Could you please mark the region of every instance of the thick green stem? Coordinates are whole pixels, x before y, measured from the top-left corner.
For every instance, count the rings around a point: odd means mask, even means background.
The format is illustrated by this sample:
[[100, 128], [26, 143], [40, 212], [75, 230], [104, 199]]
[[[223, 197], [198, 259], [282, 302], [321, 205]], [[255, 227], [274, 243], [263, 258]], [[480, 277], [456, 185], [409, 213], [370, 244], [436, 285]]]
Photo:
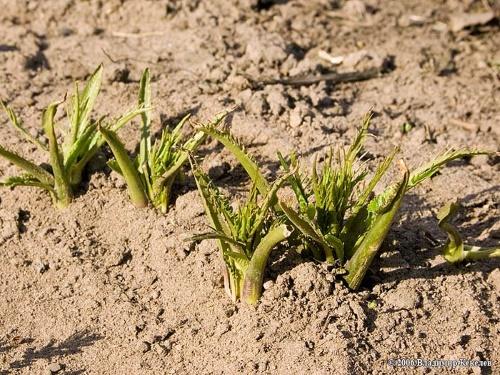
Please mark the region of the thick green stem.
[[472, 260], [470, 261], [492, 258], [496, 258], [500, 257], [500, 247], [492, 248], [494, 247], [489, 247], [469, 246], [465, 245], [464, 250], [465, 260]]
[[408, 181], [408, 172], [406, 172], [403, 179], [390, 203], [383, 213], [377, 215], [372, 226], [364, 238], [352, 257], [347, 264], [348, 273], [344, 278], [350, 288], [354, 290], [358, 289], [367, 271], [391, 227], [392, 222], [401, 204], [402, 199], [404, 195]]
[[265, 268], [270, 254], [275, 245], [288, 238], [291, 233], [290, 229], [284, 224], [283, 224], [271, 230], [262, 240], [257, 247], [253, 255], [249, 265], [245, 273], [242, 294], [242, 299], [247, 303], [254, 306], [259, 300], [262, 293], [262, 287]]
[[132, 202], [136, 207], [141, 208], [146, 207], [148, 203], [148, 199], [146, 195], [145, 190], [137, 170], [128, 156], [126, 149], [113, 131], [103, 128], [98, 129], [110, 147], [121, 170], [123, 176], [126, 182], [130, 198]]
[[52, 168], [54, 177], [56, 196], [56, 205], [60, 208], [66, 208], [71, 202], [73, 196], [68, 177], [64, 168], [62, 156], [59, 150], [54, 128], [54, 117], [59, 103], [50, 104], [43, 113], [43, 127], [47, 138], [49, 142], [49, 147], [50, 161]]
[[437, 216], [439, 220], [439, 226], [448, 236], [448, 240], [442, 249], [444, 258], [450, 263], [459, 263], [463, 261], [472, 261], [490, 258], [495, 258], [500, 257], [500, 247], [484, 247], [465, 245], [456, 227], [450, 223], [451, 219], [457, 214], [459, 208], [458, 203], [450, 202], [441, 209]]

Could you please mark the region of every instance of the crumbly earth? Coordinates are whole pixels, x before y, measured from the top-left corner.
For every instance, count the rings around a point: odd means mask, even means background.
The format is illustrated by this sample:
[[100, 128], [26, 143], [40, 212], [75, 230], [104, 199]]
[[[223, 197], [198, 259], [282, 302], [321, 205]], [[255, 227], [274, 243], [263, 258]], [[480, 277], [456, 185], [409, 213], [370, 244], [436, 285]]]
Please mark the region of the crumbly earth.
[[[47, 194], [30, 188], [0, 190], [0, 374], [64, 373], [69, 374], [250, 374], [340, 374], [417, 372], [434, 373], [498, 373], [500, 354], [500, 270], [498, 261], [452, 266], [443, 261], [436, 246], [446, 239], [437, 228], [435, 213], [444, 203], [459, 197], [464, 207], [458, 222], [468, 242], [491, 246], [499, 242], [499, 157], [487, 156], [454, 163], [410, 194], [360, 292], [350, 292], [326, 267], [302, 258], [291, 249], [275, 250], [268, 268], [262, 301], [255, 309], [230, 301], [221, 287], [219, 255], [213, 242], [190, 245], [184, 238], [208, 229], [201, 202], [189, 171], [183, 184], [175, 186], [175, 198], [166, 216], [151, 209], [134, 209], [130, 203], [123, 182], [99, 160], [94, 161], [75, 202], [67, 210], [54, 209]], [[495, 1], [323, 0], [271, 1], [183, 0], [175, 1], [75, 0], [29, 1], [0, 0], [0, 94], [19, 114], [33, 134], [40, 134], [40, 112], [49, 102], [63, 98], [76, 80], [83, 81], [101, 61], [106, 66], [103, 87], [94, 116], [116, 115], [135, 104], [140, 74], [146, 66], [152, 69], [156, 129], [172, 124], [188, 111], [200, 122], [238, 103], [239, 108], [230, 121], [233, 132], [242, 139], [270, 179], [279, 173], [275, 151], [297, 150], [307, 159], [325, 154], [330, 146], [346, 145], [369, 108], [375, 112], [365, 152], [370, 168], [398, 144], [401, 158], [412, 168], [447, 147], [467, 146], [498, 150], [500, 130], [500, 35], [498, 18], [482, 25], [457, 28], [453, 17], [494, 11]], [[233, 157], [212, 140], [202, 147], [203, 166], [233, 197], [241, 197], [250, 184]], [[259, 80], [330, 71], [359, 71], [384, 61], [387, 67], [383, 75], [366, 81], [336, 84], [325, 82], [302, 86], [254, 84]], [[387, 366], [387, 360], [399, 358], [496, 360], [492, 368], [403, 370]], [[1, 114], [0, 143], [41, 163], [45, 156], [19, 137]], [[121, 131], [132, 153], [138, 142], [136, 122]], [[337, 68], [317, 55], [319, 51], [346, 58]], [[0, 159], [0, 176], [13, 175], [17, 168]]]

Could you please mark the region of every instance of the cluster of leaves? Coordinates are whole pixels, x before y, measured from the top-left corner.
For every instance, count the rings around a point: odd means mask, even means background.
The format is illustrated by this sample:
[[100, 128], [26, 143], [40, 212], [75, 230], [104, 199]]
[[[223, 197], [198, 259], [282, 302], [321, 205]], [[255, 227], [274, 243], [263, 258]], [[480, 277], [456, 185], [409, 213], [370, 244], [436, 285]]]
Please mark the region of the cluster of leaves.
[[[351, 289], [358, 289], [371, 263], [387, 234], [404, 196], [409, 190], [436, 174], [441, 167], [452, 160], [484, 153], [478, 150], [449, 150], [439, 155], [433, 160], [410, 173], [401, 161], [402, 176], [400, 180], [387, 187], [379, 194], [374, 197], [374, 189], [390, 167], [398, 151], [397, 147], [388, 155], [376, 169], [372, 177], [367, 182], [368, 172], [363, 166], [356, 162], [367, 134], [370, 119], [367, 115], [356, 137], [347, 151], [337, 150], [334, 158], [333, 150], [318, 175], [316, 161], [309, 176], [296, 173], [288, 179], [295, 194], [297, 208], [291, 208], [282, 201], [281, 207], [288, 218], [302, 234], [301, 239], [303, 248], [311, 252], [316, 259], [338, 264], [346, 269], [345, 279]], [[297, 163], [296, 156], [291, 156], [289, 163], [280, 156], [282, 166], [286, 170]]]
[[202, 197], [213, 231], [209, 233], [202, 234], [194, 237], [193, 240], [216, 239], [225, 265], [224, 280], [226, 292], [235, 301], [240, 298], [250, 304], [256, 304], [261, 294], [265, 266], [272, 249], [279, 243], [287, 239], [291, 232], [290, 228], [270, 209], [276, 198], [277, 191], [290, 175], [283, 176], [274, 183], [266, 194], [262, 197], [255, 184], [252, 188], [245, 203], [235, 210], [231, 206], [230, 202], [197, 166], [192, 166], [197, 185]]
[[[113, 130], [101, 127], [99, 130], [113, 152], [115, 159], [107, 163], [111, 168], [122, 175], [127, 184], [130, 197], [134, 205], [138, 207], [145, 207], [149, 202], [164, 213], [167, 211], [170, 197], [171, 189], [176, 177], [187, 160], [190, 152], [194, 152], [206, 138], [206, 133], [199, 131], [183, 143], [182, 130], [189, 116], [185, 116], [172, 131], [167, 128], [163, 130], [160, 137], [153, 144], [151, 132], [151, 89], [149, 68], [143, 74], [140, 83], [138, 106], [145, 109], [141, 115], [142, 119], [139, 154], [133, 159], [129, 157], [123, 144], [117, 135]], [[209, 125], [215, 127], [221, 123], [226, 116], [228, 112], [224, 112], [217, 115]]]
[[104, 140], [97, 130], [98, 126], [114, 131], [118, 130], [138, 115], [144, 111], [140, 108], [133, 109], [115, 120], [109, 122], [104, 116], [95, 121], [91, 120], [91, 114], [100, 89], [102, 77], [102, 65], [90, 76], [82, 92], [75, 83], [75, 90], [68, 101], [67, 112], [68, 125], [65, 131], [61, 128], [63, 141], [59, 144], [55, 130], [56, 126], [55, 119], [57, 109], [64, 102], [53, 102], [42, 112], [42, 123], [45, 139], [40, 139], [31, 135], [25, 128], [13, 110], [2, 102], [1, 104], [12, 124], [24, 138], [46, 153], [50, 164], [50, 168], [41, 167], [21, 156], [0, 146], [0, 155], [8, 160], [24, 171], [22, 175], [10, 177], [0, 182], [1, 186], [13, 187], [20, 186], [34, 186], [48, 191], [58, 207], [64, 208], [72, 201], [75, 192], [81, 181], [84, 168], [104, 144]]
[[[248, 251], [257, 248], [273, 231], [276, 225], [262, 225], [253, 230], [251, 237], [242, 236], [236, 223], [251, 223], [255, 215], [271, 217], [282, 228], [294, 228], [293, 233], [286, 229], [287, 236], [281, 236], [279, 242], [269, 242], [273, 247], [287, 238], [289, 243], [295, 244], [298, 251], [312, 255], [317, 260], [336, 265], [336, 274], [341, 274], [351, 289], [358, 289], [366, 273], [384, 240], [401, 205], [404, 195], [411, 189], [437, 173], [439, 169], [452, 160], [485, 153], [478, 150], [448, 150], [410, 173], [401, 160], [401, 177], [376, 196], [374, 189], [391, 166], [399, 150], [395, 148], [377, 167], [371, 178], [367, 169], [360, 160], [360, 155], [368, 130], [370, 118], [367, 114], [357, 135], [348, 149], [331, 150], [327, 159], [319, 170], [315, 160], [310, 173], [300, 173], [300, 161], [294, 153], [287, 159], [277, 153], [285, 174], [275, 184], [270, 185], [259, 170], [257, 163], [251, 158], [240, 143], [228, 133], [206, 125], [200, 129], [219, 141], [231, 151], [247, 172], [253, 183], [253, 188], [248, 202], [234, 216], [227, 202], [200, 171], [195, 172], [199, 190], [204, 199], [207, 213], [210, 218], [214, 232], [195, 239], [217, 238], [227, 272], [226, 290], [233, 299], [240, 297], [249, 303], [255, 303], [260, 295], [262, 276], [271, 248], [266, 248], [265, 256], [261, 258], [257, 251]], [[248, 282], [256, 292], [250, 299], [246, 293], [245, 280], [251, 263], [260, 265], [257, 273], [259, 277]], [[286, 181], [294, 192], [294, 201], [277, 200], [277, 189]], [[265, 197], [260, 205], [255, 205], [257, 193]]]

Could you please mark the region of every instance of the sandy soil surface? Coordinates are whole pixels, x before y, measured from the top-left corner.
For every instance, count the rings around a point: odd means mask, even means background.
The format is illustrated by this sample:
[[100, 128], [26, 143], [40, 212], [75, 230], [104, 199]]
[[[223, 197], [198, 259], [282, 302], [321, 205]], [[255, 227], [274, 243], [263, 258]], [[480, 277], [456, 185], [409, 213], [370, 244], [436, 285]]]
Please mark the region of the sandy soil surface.
[[[75, 202], [66, 210], [54, 209], [47, 194], [30, 188], [0, 190], [0, 373], [29, 374], [53, 373], [78, 374], [250, 374], [346, 374], [402, 372], [386, 365], [390, 358], [472, 359], [497, 361], [492, 368], [448, 369], [451, 373], [498, 373], [500, 354], [500, 270], [498, 261], [458, 266], [447, 265], [435, 247], [445, 239], [436, 226], [435, 212], [447, 201], [460, 196], [465, 207], [458, 221], [467, 241], [490, 246], [499, 242], [499, 157], [484, 157], [454, 163], [408, 196], [379, 257], [360, 291], [352, 294], [321, 265], [301, 258], [292, 251], [273, 253], [261, 302], [255, 309], [229, 301], [221, 287], [218, 251], [212, 242], [190, 245], [182, 241], [186, 236], [206, 230], [207, 222], [192, 177], [175, 189], [176, 197], [168, 214], [132, 208], [122, 181], [101, 164], [94, 163]], [[379, 161], [396, 144], [402, 147], [401, 157], [412, 167], [451, 145], [498, 149], [500, 130], [500, 36], [498, 19], [468, 28], [464, 14], [494, 12], [485, 1], [391, 1], [373, 0], [245, 1], [209, 0], [150, 1], [88, 0], [22, 1], [0, 0], [0, 94], [20, 115], [33, 134], [41, 133], [40, 112], [51, 101], [62, 98], [76, 80], [84, 80], [101, 61], [105, 64], [105, 78], [95, 116], [114, 115], [134, 105], [141, 71], [146, 67], [152, 68], [156, 128], [173, 123], [187, 111], [201, 121], [234, 104], [242, 105], [232, 118], [232, 131], [244, 141], [270, 177], [278, 173], [275, 151], [297, 150], [307, 157], [324, 154], [330, 145], [347, 144], [365, 112], [372, 108], [375, 115], [366, 148], [372, 163]], [[238, 196], [250, 185], [234, 158], [214, 141], [203, 145], [203, 165], [226, 191]], [[384, 63], [384, 74], [366, 81], [336, 84], [325, 82], [299, 86], [255, 84], [266, 79], [332, 71], [357, 71]], [[0, 120], [0, 143], [44, 163], [43, 155], [26, 142], [20, 141], [2, 113]], [[132, 152], [137, 144], [137, 123], [120, 132]], [[337, 67], [317, 56], [320, 50], [346, 59]], [[12, 175], [16, 168], [0, 159], [0, 175]], [[441, 373], [444, 369], [429, 369], [415, 372]]]

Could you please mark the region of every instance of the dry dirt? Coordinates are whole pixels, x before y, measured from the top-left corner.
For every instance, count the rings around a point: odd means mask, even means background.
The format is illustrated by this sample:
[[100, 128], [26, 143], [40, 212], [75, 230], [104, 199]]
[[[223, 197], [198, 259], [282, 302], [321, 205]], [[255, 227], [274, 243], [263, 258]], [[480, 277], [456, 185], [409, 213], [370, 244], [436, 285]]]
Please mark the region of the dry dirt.
[[[500, 354], [500, 270], [498, 261], [457, 266], [446, 265], [435, 246], [444, 240], [433, 214], [447, 201], [460, 196], [465, 207], [458, 221], [469, 242], [487, 245], [498, 243], [499, 157], [480, 157], [453, 164], [408, 196], [377, 261], [359, 293], [351, 293], [322, 266], [301, 258], [291, 250], [273, 253], [261, 302], [255, 309], [229, 301], [221, 287], [217, 248], [210, 242], [189, 246], [182, 239], [206, 229], [207, 222], [192, 177], [175, 189], [176, 197], [167, 215], [131, 207], [123, 182], [101, 164], [95, 162], [76, 201], [66, 210], [54, 209], [47, 194], [28, 188], [0, 190], [0, 374], [64, 373], [69, 374], [250, 374], [342, 374], [414, 372], [498, 373]], [[148, 66], [152, 69], [157, 128], [173, 122], [188, 111], [201, 121], [237, 103], [242, 107], [232, 118], [232, 130], [247, 144], [270, 177], [278, 173], [275, 152], [296, 149], [306, 157], [323, 154], [330, 145], [347, 144], [364, 113], [371, 107], [375, 114], [366, 150], [375, 163], [395, 145], [401, 145], [403, 159], [412, 167], [449, 146], [476, 146], [497, 150], [500, 131], [500, 36], [498, 20], [451, 33], [449, 26], [454, 14], [486, 12], [488, 1], [371, 1], [229, 1], [225, 0], [135, 1], [30, 1], [0, 0], [0, 96], [9, 102], [34, 134], [40, 133], [40, 110], [72, 88], [73, 80], [84, 80], [100, 61], [105, 64], [105, 80], [96, 113], [114, 115], [134, 105], [141, 71]], [[249, 81], [336, 69], [328, 62], [317, 57], [320, 50], [348, 56], [338, 71], [359, 70], [384, 60], [392, 65], [377, 79], [335, 85], [323, 82], [307, 86], [251, 85]], [[213, 141], [203, 145], [204, 166], [224, 189], [238, 197], [249, 185], [233, 157]], [[496, 361], [492, 368], [403, 370], [386, 366], [390, 358], [476, 359]], [[3, 114], [0, 121], [0, 143], [40, 162], [47, 161], [31, 145], [18, 139]], [[131, 152], [137, 144], [137, 123], [122, 131]], [[0, 159], [0, 176], [13, 174], [16, 168]]]

